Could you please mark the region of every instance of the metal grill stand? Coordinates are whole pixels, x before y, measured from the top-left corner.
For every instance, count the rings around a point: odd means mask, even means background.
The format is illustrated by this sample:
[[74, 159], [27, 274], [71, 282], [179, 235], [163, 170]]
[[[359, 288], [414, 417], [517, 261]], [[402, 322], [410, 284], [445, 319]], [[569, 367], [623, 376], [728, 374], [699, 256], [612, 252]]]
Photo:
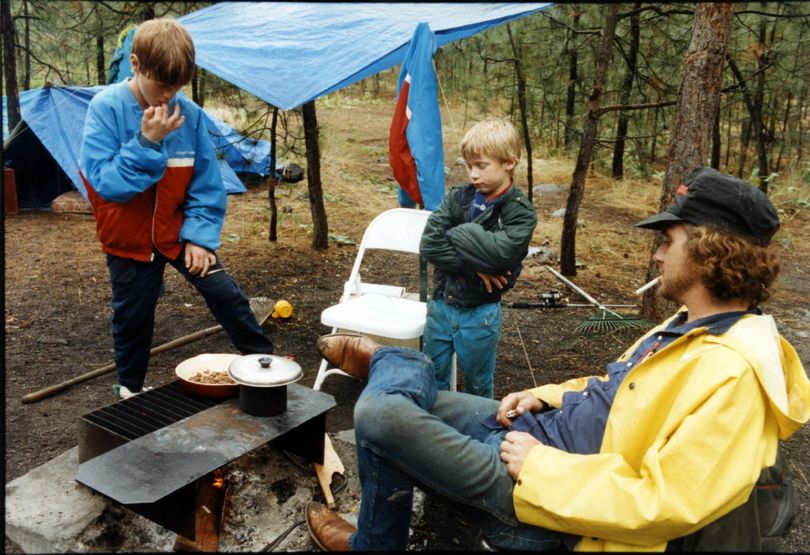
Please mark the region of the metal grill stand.
[[270, 417], [257, 417], [242, 413], [235, 398], [219, 402], [189, 396], [174, 382], [82, 416], [80, 420], [79, 465], [76, 480], [149, 519], [191, 540], [196, 538], [195, 509], [199, 479], [210, 480], [209, 474], [245, 454], [269, 442], [276, 446], [320, 464], [324, 456], [325, 412], [335, 406], [334, 397], [296, 384], [288, 385], [288, 404], [285, 413]]

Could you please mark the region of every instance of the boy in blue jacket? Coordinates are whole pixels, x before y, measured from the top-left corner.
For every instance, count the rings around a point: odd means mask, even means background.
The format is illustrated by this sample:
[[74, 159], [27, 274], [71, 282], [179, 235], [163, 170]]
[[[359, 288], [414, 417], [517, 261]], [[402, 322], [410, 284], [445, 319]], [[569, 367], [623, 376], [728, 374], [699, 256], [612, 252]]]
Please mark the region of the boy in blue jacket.
[[108, 87], [93, 98], [88, 109], [80, 155], [80, 170], [97, 223], [97, 236], [106, 255], [112, 290], [112, 330], [119, 383], [113, 388], [120, 399], [142, 391], [148, 366], [155, 311], [166, 262], [170, 264], [199, 290], [216, 320], [221, 324], [238, 350], [244, 353], [272, 353], [272, 342], [263, 332], [244, 293], [224, 270], [216, 254], [226, 209], [226, 194], [201, 109], [182, 95], [175, 94], [194, 77], [195, 52], [191, 36], [173, 19], [163, 18], [143, 22], [135, 33], [130, 58], [134, 77]]
[[480, 122], [472, 127], [462, 140], [461, 149], [470, 181], [467, 185], [453, 188], [427, 222], [420, 245], [420, 254], [434, 266], [432, 297], [428, 307], [422, 350], [433, 360], [439, 389], [448, 390], [454, 351], [463, 370], [465, 392], [493, 399], [496, 355], [502, 320], [501, 295], [515, 285], [537, 222], [535, 209], [514, 182], [514, 172], [520, 157], [521, 143], [515, 128], [506, 120], [492, 119]]

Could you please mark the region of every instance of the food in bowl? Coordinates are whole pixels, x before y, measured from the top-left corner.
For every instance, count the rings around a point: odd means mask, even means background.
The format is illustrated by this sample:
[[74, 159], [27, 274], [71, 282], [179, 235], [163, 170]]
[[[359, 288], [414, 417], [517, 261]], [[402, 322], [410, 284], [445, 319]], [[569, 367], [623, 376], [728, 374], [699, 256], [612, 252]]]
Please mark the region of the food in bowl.
[[227, 369], [232, 361], [241, 356], [237, 354], [215, 353], [208, 353], [195, 356], [180, 363], [175, 370], [181, 386], [188, 393], [198, 396], [210, 398], [222, 398], [235, 397], [239, 391], [239, 385], [231, 380], [227, 373]]
[[188, 380], [196, 383], [205, 384], [219, 384], [236, 385], [237, 383], [224, 371], [203, 370], [195, 373], [188, 377]]

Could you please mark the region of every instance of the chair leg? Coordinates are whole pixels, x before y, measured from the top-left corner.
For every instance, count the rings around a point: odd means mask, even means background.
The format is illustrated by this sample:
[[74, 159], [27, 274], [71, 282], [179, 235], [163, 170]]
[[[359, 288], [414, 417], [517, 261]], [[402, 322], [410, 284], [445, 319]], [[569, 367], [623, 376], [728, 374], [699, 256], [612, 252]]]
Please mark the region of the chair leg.
[[326, 372], [328, 363], [325, 359], [322, 359], [312, 390], [319, 391], [326, 376]]
[[337, 374], [342, 375], [348, 377], [354, 377], [340, 369], [336, 368], [328, 368], [328, 362], [324, 359], [322, 359], [317, 376], [315, 382], [313, 386], [313, 390], [319, 391], [326, 377], [332, 374]]

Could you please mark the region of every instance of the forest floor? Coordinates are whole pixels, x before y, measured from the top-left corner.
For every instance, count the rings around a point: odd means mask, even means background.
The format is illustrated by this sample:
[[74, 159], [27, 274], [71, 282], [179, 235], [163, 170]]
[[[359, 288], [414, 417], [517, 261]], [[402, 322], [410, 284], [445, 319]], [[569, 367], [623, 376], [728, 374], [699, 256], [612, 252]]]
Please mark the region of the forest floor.
[[[21, 396], [102, 366], [112, 360], [110, 292], [104, 258], [96, 241], [94, 221], [90, 215], [25, 212], [5, 219], [5, 474], [7, 483], [77, 444], [77, 417], [112, 402], [113, 373], [79, 384], [57, 395], [32, 404], [21, 404]], [[387, 132], [392, 103], [364, 100], [336, 94], [319, 104], [324, 195], [332, 240], [327, 251], [311, 250], [311, 225], [306, 182], [281, 185], [277, 191], [280, 218], [277, 242], [268, 242], [269, 211], [266, 190], [256, 185], [247, 193], [230, 197], [220, 253], [227, 269], [248, 295], [288, 300], [295, 309], [291, 319], [269, 319], [264, 327], [274, 340], [277, 354], [292, 355], [304, 369], [303, 385], [312, 386], [320, 359], [314, 346], [318, 336], [329, 332], [319, 321], [320, 311], [337, 301], [358, 249], [346, 243], [347, 237], [359, 243], [364, 228], [377, 212], [396, 206], [395, 188], [387, 163]], [[604, 304], [637, 304], [633, 291], [644, 283], [652, 235], [631, 225], [656, 210], [661, 179], [630, 179], [617, 183], [596, 173], [589, 180], [581, 210], [576, 249], [583, 264], [573, 281]], [[586, 306], [548, 309], [506, 308], [496, 374], [496, 397], [537, 384], [602, 373], [606, 363], [618, 356], [639, 333], [630, 328], [603, 333], [575, 329], [596, 310]], [[786, 190], [774, 189], [773, 198], [782, 214], [783, 227], [776, 238], [783, 265], [775, 296], [763, 308], [775, 316], [783, 334], [796, 348], [806, 368], [810, 363], [810, 213]], [[155, 346], [215, 324], [199, 295], [171, 268], [165, 274], [165, 293], [159, 301], [154, 336]], [[551, 215], [564, 206], [574, 162], [542, 157], [535, 152], [534, 183], [555, 184], [560, 188], [538, 186], [533, 197], [540, 222], [531, 245], [558, 250], [562, 218]], [[427, 497], [425, 516], [415, 528], [412, 545], [425, 550], [480, 550], [475, 530], [455, 507], [435, 497]], [[806, 427], [785, 444], [800, 496], [800, 509], [783, 547], [788, 551], [806, 551], [810, 541], [810, 431]], [[152, 357], [147, 382], [154, 387], [175, 380], [174, 367], [181, 361], [204, 352], [233, 352], [233, 348], [222, 333]], [[516, 287], [503, 301], [539, 302], [541, 293], [557, 289], [573, 303], [586, 302], [544, 270], [539, 260], [529, 259]], [[352, 428], [352, 407], [363, 386], [354, 380], [331, 376], [322, 390], [335, 396], [338, 406], [327, 415], [327, 428], [331, 433]], [[371, 257], [364, 280], [408, 278], [410, 287], [415, 283], [415, 263], [396, 256]], [[448, 184], [465, 182], [464, 167], [457, 163], [457, 144], [468, 122], [446, 130], [445, 145]], [[7, 552], [16, 549], [6, 541]]]

